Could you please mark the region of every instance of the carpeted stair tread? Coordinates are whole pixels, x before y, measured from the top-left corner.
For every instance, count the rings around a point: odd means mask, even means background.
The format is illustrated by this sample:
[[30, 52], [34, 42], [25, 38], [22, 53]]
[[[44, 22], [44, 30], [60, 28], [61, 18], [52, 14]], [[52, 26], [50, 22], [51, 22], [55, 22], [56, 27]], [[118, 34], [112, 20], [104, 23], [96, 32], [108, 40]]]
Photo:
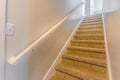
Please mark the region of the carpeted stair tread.
[[91, 19], [93, 18], [87, 18], [89, 19], [84, 19], [83, 22], [86, 21], [94, 21], [103, 20], [101, 18], [97, 18]]
[[103, 29], [101, 25], [95, 25], [97, 26], [92, 26], [80, 27], [77, 29]]
[[100, 25], [102, 23], [92, 23], [90, 24], [82, 24], [79, 26], [85, 26], [90, 25], [88, 26], [92, 25], [90, 26], [95, 25]]
[[101, 20], [103, 19], [93, 19], [91, 20], [83, 20], [82, 23], [91, 22], [103, 21]]
[[92, 22], [94, 23], [90, 22], [92, 23], [82, 23], [81, 26], [86, 25], [91, 25], [102, 24], [102, 22]]
[[103, 29], [79, 29], [76, 31], [103, 31]]
[[82, 22], [82, 23], [86, 23], [95, 22], [101, 22], [102, 20], [103, 19], [99, 19], [97, 20], [89, 20], [91, 21], [87, 20]]
[[77, 29], [76, 34], [103, 34], [103, 30], [93, 30], [95, 31], [91, 30], [78, 30]]
[[66, 49], [75, 50], [80, 50], [93, 52], [105, 53], [105, 49], [94, 48], [82, 47], [74, 46], [70, 46]]
[[74, 36], [105, 36], [102, 34], [77, 34]]
[[105, 48], [104, 41], [105, 40], [73, 40], [75, 39], [72, 40], [70, 45], [73, 46], [87, 47], [96, 48]]
[[70, 42], [75, 43], [82, 43], [80, 42], [87, 43], [104, 43], [104, 40], [73, 40]]
[[88, 27], [92, 27], [103, 26], [101, 24], [98, 24], [94, 25], [82, 25], [79, 27], [83, 28], [86, 27], [84, 28]]
[[61, 63], [62, 64], [59, 64], [56, 68], [56, 70], [60, 71], [67, 74], [77, 78], [79, 79], [88, 80], [106, 80], [106, 76], [102, 74], [96, 73], [91, 70], [86, 69], [81, 67], [77, 68], [74, 68], [74, 65], [70, 65]]
[[67, 53], [63, 55], [63, 59], [64, 58], [76, 61], [80, 62], [84, 62], [89, 64], [99, 66], [106, 67], [106, 61], [102, 59], [93, 58], [89, 57], [84, 57], [73, 54], [69, 54]]
[[51, 78], [50, 80], [83, 80], [81, 79], [80, 79], [73, 77], [72, 76], [62, 72], [58, 71], [56, 71], [56, 75]]
[[79, 40], [103, 40], [104, 39], [104, 35], [102, 34], [96, 34], [98, 33], [94, 34], [90, 34], [92, 33], [87, 34], [83, 33], [85, 34], [80, 33], [82, 34], [78, 34], [74, 35], [74, 39]]

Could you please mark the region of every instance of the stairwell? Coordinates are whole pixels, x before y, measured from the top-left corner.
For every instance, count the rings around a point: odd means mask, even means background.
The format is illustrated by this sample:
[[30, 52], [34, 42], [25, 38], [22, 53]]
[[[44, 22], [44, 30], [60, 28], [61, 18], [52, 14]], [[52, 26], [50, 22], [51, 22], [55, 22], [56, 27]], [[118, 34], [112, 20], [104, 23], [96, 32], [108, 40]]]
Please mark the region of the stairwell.
[[49, 80], [108, 80], [108, 77], [106, 53], [105, 47], [104, 38], [103, 26], [102, 19], [101, 15], [99, 15], [95, 16], [85, 17], [82, 22], [80, 26], [77, 30], [73, 38], [73, 39], [68, 47], [67, 46], [66, 52], [62, 57], [62, 62], [58, 65], [56, 67], [56, 74]]

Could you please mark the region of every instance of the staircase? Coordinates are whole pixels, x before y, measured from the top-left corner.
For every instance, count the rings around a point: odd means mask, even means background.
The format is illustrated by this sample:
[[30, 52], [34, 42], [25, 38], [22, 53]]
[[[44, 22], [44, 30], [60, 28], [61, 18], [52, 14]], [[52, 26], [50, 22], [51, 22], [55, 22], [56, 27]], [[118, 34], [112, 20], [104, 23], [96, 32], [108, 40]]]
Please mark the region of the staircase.
[[103, 28], [102, 19], [100, 15], [96, 15], [98, 16], [85, 17], [73, 38], [73, 40], [71, 40], [71, 44], [67, 47], [67, 51], [66, 52], [62, 57], [62, 62], [58, 65], [56, 67], [56, 74], [49, 80], [108, 80], [107, 64], [106, 57], [106, 53], [104, 39], [104, 35]]

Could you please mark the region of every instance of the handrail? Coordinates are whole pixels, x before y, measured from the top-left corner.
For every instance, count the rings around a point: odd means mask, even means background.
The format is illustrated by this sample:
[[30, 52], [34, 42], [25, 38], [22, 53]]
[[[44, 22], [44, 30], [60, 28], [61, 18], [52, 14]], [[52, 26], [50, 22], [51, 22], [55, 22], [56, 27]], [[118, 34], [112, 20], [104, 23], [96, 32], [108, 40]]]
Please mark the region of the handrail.
[[35, 46], [43, 39], [49, 34], [53, 31], [62, 23], [71, 15], [73, 15], [71, 14], [85, 3], [86, 2], [83, 2], [81, 3], [75, 8], [70, 12], [69, 12], [67, 16], [65, 17], [58, 23], [47, 32], [42, 36], [34, 42], [24, 50], [19, 54], [16, 56], [11, 57], [8, 61], [8, 63], [12, 65], [16, 65], [23, 56], [27, 54], [30, 54], [30, 50], [31, 52]]

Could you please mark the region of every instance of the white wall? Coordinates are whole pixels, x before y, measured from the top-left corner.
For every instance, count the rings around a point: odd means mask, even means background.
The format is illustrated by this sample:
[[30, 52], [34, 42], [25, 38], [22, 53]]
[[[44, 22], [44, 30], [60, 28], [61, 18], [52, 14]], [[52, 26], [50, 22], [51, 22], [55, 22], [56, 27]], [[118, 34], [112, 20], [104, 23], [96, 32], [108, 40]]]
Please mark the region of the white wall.
[[[17, 55], [31, 43], [39, 37], [41, 36], [51, 28], [64, 17], [73, 9], [80, 3], [83, 1], [81, 0], [76, 1], [74, 0], [51, 0], [53, 1], [45, 0], [8, 0], [8, 14], [7, 22], [15, 24], [15, 32], [14, 36], [7, 36], [7, 44], [6, 51], [7, 55], [6, 56], [6, 60], [7, 60], [13, 56]], [[38, 52], [33, 52], [36, 54], [27, 55], [24, 58], [20, 63], [15, 66], [12, 66], [8, 64], [6, 64], [6, 80], [41, 80], [42, 78], [45, 74], [53, 61], [57, 55], [67, 39], [74, 29], [76, 24], [78, 23], [80, 19], [73, 19], [69, 18], [60, 26], [43, 41], [37, 49]], [[78, 12], [73, 15], [77, 15], [76, 14], [81, 16], [81, 10], [78, 11]]]
[[5, 60], [4, 62], [5, 52], [5, 5], [6, 7], [5, 2], [7, 1], [3, 0], [0, 0], [0, 80], [4, 80], [4, 64]]
[[94, 0], [94, 13], [100, 13], [102, 11], [103, 5], [103, 0]]
[[113, 79], [111, 80], [120, 80], [120, 62], [119, 64], [120, 58], [120, 11], [114, 11], [116, 12], [106, 13], [105, 16], [106, 32], [107, 34], [108, 47], [110, 59], [111, 65], [112, 75]]
[[89, 16], [91, 13], [91, 2], [90, 1], [92, 0], [86, 0], [85, 9], [85, 16]]
[[103, 11], [106, 12], [110, 12], [115, 11], [120, 9], [120, 3], [119, 5], [120, 1], [120, 0], [103, 0]]

